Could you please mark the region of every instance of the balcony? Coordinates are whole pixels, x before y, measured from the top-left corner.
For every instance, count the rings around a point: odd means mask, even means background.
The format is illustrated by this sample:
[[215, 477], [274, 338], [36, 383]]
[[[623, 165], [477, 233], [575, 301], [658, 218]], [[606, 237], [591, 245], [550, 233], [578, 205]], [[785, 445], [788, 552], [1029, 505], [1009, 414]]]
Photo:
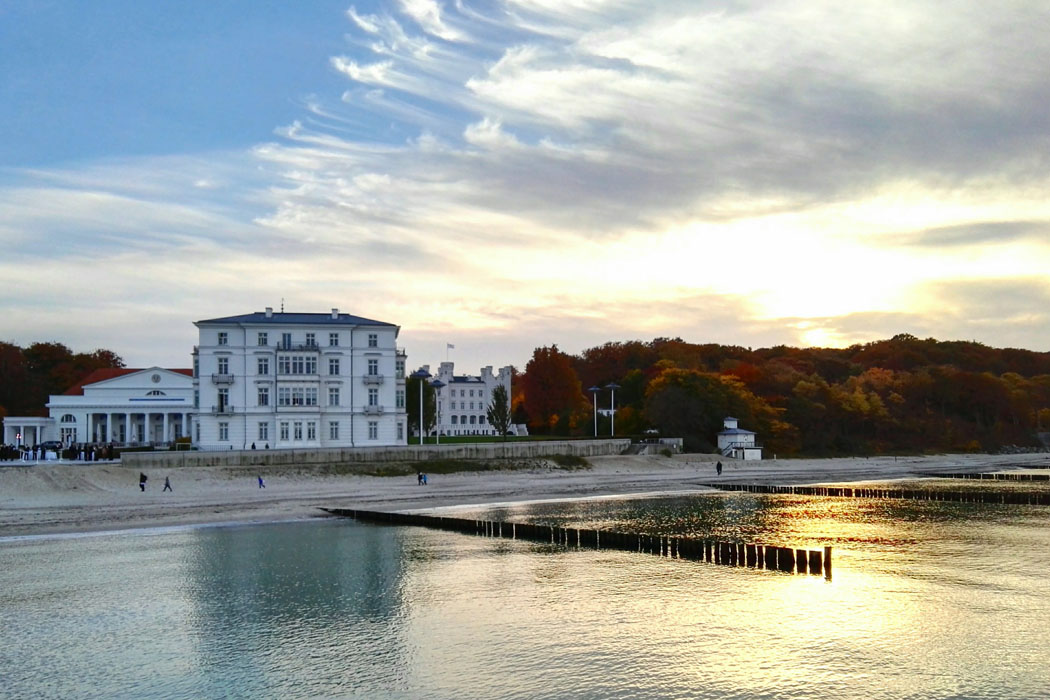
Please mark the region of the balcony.
[[277, 350], [284, 351], [304, 351], [321, 352], [322, 347], [315, 342], [313, 343], [289, 343], [279, 342], [276, 347]]
[[382, 385], [384, 381], [383, 375], [363, 375], [363, 383], [366, 385]]
[[212, 406], [211, 413], [224, 415], [233, 414], [235, 411], [235, 407], [228, 405], [221, 405], [217, 406]]
[[379, 405], [366, 405], [363, 411], [365, 415], [380, 415], [384, 413], [384, 408]]
[[234, 375], [230, 374], [214, 373], [216, 374], [212, 374], [212, 380], [213, 384], [220, 385], [230, 385], [234, 383]]

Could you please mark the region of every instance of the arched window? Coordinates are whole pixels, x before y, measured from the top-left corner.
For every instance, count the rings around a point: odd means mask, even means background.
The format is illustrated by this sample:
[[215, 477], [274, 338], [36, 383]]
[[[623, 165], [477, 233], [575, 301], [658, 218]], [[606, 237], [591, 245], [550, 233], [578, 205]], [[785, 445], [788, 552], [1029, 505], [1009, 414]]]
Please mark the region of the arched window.
[[64, 414], [59, 421], [62, 423], [75, 423], [77, 418], [72, 414]]
[[459, 418], [455, 415], [452, 415], [451, 418], [451, 423], [452, 425], [456, 425], [457, 423], [457, 418]]
[[160, 390], [152, 390], [148, 392], [147, 392], [146, 396], [164, 396], [167, 394], [166, 393]]
[[476, 416], [472, 415], [470, 417], [470, 424], [472, 425], [476, 424]]
[[466, 425], [467, 423], [467, 417], [466, 415], [462, 415], [461, 417], [461, 421], [460, 421], [462, 425]]

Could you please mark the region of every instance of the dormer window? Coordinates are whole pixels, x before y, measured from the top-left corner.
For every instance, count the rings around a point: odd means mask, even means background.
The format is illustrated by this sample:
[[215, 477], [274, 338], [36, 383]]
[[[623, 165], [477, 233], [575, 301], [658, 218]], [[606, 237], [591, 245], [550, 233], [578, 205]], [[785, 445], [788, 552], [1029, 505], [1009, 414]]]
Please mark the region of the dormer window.
[[146, 396], [164, 396], [167, 394], [163, 391], [159, 390], [152, 390], [148, 392], [147, 392]]

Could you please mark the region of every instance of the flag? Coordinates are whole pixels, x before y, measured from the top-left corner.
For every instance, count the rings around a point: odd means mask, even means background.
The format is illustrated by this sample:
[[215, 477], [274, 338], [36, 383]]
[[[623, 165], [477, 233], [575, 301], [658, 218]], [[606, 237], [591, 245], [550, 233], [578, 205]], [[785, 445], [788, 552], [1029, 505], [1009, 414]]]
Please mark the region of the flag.
[[447, 344], [447, 349], [454, 349], [455, 347], [455, 345], [450, 343]]

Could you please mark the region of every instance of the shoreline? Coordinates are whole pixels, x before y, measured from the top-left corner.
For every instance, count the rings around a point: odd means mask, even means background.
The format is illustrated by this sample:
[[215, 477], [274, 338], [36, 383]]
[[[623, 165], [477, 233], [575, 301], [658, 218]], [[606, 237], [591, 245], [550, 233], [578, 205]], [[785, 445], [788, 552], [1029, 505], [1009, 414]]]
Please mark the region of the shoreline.
[[[146, 493], [138, 490], [138, 471], [115, 463], [66, 463], [0, 467], [0, 538], [41, 535], [107, 532], [146, 528], [277, 521], [331, 517], [319, 510], [325, 507], [345, 507], [378, 510], [412, 510], [598, 498], [671, 496], [716, 491], [708, 483], [815, 484], [848, 483], [925, 477], [927, 473], [971, 473], [1017, 469], [1050, 470], [1050, 453], [1011, 455], [942, 455], [934, 456], [765, 460], [757, 463], [723, 459], [723, 475], [714, 474], [717, 455], [619, 456], [589, 458], [591, 467], [577, 470], [547, 469], [465, 472], [431, 476], [428, 486], [419, 486], [413, 476], [312, 475], [297, 468], [265, 470], [266, 488], [258, 488], [256, 476], [220, 467], [150, 470]], [[161, 492], [165, 476], [170, 476], [174, 491]]]

